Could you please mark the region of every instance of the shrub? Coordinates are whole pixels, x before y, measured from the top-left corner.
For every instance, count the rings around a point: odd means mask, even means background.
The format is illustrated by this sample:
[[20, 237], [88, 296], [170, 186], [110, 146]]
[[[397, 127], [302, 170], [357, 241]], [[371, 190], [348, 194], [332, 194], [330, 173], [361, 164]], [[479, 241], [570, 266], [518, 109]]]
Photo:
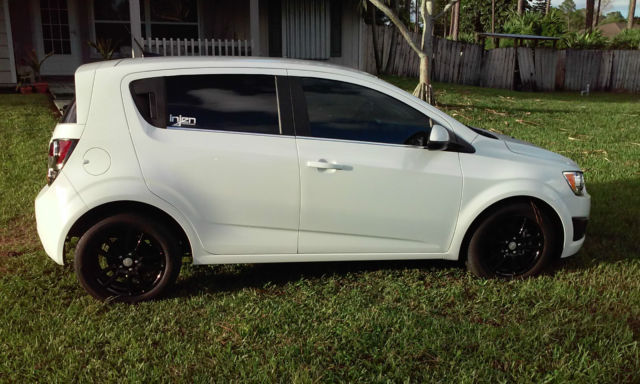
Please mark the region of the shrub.
[[640, 29], [625, 29], [613, 38], [611, 45], [611, 49], [640, 49]]
[[[511, 13], [509, 17], [502, 28], [504, 33], [515, 34], [519, 34], [554, 37], [561, 37], [566, 31], [566, 23], [561, 12], [556, 9], [551, 9], [547, 15], [543, 15], [542, 13], [529, 11], [519, 15], [515, 12]], [[503, 46], [512, 46], [514, 42], [505, 40]], [[525, 44], [530, 45], [535, 43], [529, 41]], [[544, 44], [552, 44], [548, 42]]]
[[563, 43], [567, 48], [576, 49], [603, 49], [607, 48], [609, 44], [609, 40], [604, 36], [600, 30], [595, 30], [591, 32], [575, 32], [566, 34], [563, 38]]

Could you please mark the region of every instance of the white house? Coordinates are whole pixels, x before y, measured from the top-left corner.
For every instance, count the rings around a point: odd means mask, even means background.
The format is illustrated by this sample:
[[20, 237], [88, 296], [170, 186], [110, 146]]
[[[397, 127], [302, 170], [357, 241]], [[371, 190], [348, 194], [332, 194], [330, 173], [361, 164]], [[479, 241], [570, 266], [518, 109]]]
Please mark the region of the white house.
[[114, 56], [139, 56], [144, 52], [165, 55], [243, 55], [283, 57], [320, 60], [361, 69], [363, 22], [359, 15], [356, 1], [324, 0], [60, 0], [0, 0], [0, 84], [14, 84], [28, 53], [34, 48], [39, 57], [54, 53], [43, 65], [42, 74], [46, 76], [71, 76], [79, 65], [102, 58], [88, 43], [109, 39], [118, 48]]

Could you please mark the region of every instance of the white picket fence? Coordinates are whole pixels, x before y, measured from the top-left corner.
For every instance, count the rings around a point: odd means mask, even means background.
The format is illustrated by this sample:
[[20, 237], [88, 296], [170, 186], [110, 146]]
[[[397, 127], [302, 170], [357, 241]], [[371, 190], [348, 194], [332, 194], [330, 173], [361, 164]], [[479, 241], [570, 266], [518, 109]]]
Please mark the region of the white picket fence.
[[163, 56], [251, 56], [251, 43], [248, 39], [243, 40], [225, 39], [198, 39], [148, 38], [143, 40], [143, 47], [144, 51]]

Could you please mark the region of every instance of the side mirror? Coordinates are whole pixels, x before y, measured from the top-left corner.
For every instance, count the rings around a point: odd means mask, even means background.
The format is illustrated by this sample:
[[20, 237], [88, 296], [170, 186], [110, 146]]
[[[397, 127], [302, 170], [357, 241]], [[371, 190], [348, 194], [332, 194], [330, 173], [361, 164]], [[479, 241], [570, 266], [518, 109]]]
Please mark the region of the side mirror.
[[427, 143], [426, 148], [430, 150], [446, 150], [450, 141], [450, 137], [449, 133], [447, 129], [439, 125], [434, 125], [431, 129], [430, 135]]

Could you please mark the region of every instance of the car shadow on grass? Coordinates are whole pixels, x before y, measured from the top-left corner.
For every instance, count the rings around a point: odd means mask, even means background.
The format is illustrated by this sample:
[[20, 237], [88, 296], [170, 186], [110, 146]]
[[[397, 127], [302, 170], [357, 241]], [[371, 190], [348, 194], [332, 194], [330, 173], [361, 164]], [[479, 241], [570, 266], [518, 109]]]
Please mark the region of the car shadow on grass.
[[455, 273], [460, 273], [463, 269], [463, 264], [457, 261], [437, 260], [395, 260], [391, 261], [357, 261], [335, 262], [301, 262], [279, 263], [247, 264], [220, 266], [189, 266], [176, 284], [176, 288], [169, 297], [187, 297], [199, 294], [239, 291], [248, 288], [262, 288], [267, 285], [281, 286], [304, 279], [311, 280], [326, 277], [343, 277], [351, 274], [356, 275], [363, 273], [379, 271], [400, 271], [412, 269], [443, 271], [450, 270]]

